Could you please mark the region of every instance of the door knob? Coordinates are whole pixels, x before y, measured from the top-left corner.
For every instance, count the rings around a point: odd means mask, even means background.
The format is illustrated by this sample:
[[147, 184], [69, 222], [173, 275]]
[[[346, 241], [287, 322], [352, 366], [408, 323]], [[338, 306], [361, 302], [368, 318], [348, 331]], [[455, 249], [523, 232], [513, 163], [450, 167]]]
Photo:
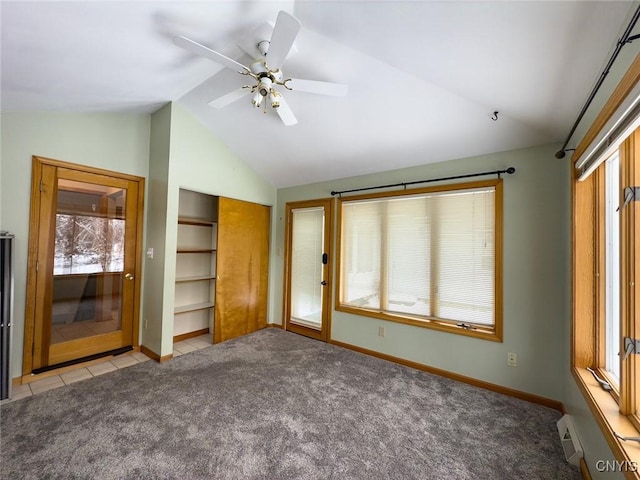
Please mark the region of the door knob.
[[128, 274], [125, 274], [125, 279], [129, 280], [133, 280], [134, 276], [134, 275], [130, 273], [126, 273]]

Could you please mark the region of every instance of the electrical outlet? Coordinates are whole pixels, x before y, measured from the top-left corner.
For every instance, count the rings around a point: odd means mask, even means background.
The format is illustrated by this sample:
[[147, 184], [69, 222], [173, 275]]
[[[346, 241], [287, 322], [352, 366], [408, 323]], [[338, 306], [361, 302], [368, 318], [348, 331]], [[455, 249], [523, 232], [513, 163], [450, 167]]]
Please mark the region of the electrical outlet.
[[514, 367], [517, 367], [517, 354], [513, 353], [507, 353], [507, 365]]
[[379, 326], [378, 330], [378, 334], [380, 337], [384, 337], [385, 335], [385, 327], [381, 326]]

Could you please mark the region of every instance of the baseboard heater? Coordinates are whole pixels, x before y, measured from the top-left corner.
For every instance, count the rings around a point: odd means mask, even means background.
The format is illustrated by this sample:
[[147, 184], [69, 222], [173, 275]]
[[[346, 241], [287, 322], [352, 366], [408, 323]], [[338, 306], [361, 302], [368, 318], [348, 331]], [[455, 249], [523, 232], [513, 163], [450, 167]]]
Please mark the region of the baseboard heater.
[[580, 467], [580, 461], [583, 457], [583, 450], [580, 442], [578, 438], [571, 418], [569, 415], [565, 414], [557, 423], [558, 430], [562, 447], [564, 452], [565, 458], [570, 464], [578, 468]]
[[133, 350], [133, 346], [128, 346], [120, 348], [101, 353], [95, 354], [72, 360], [53, 365], [41, 367], [33, 370], [31, 374], [38, 374], [57, 369], [86, 362], [105, 357], [110, 356], [115, 356], [123, 354]]

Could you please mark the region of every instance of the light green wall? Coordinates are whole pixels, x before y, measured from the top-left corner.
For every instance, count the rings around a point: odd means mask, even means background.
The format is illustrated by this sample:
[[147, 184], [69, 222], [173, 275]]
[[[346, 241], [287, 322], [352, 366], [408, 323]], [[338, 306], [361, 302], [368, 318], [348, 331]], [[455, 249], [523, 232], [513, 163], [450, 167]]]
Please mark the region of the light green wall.
[[146, 177], [149, 153], [149, 115], [37, 113], [3, 113], [1, 119], [2, 123], [1, 140], [1, 167], [0, 188], [2, 228], [16, 235], [15, 248], [15, 285], [12, 365], [11, 370], [14, 377], [21, 376], [22, 370], [26, 282], [32, 155], [56, 159]]
[[144, 274], [144, 300], [141, 318], [141, 344], [158, 354], [162, 349], [162, 336], [163, 328], [172, 328], [172, 323], [167, 325], [166, 319], [163, 315], [163, 304], [164, 292], [167, 213], [167, 202], [170, 150], [171, 105], [167, 104], [151, 116], [150, 143], [150, 150], [147, 187], [148, 200], [146, 229], [147, 241], [144, 251], [151, 246], [154, 250], [154, 259], [146, 259]]
[[[568, 317], [569, 293], [569, 196], [569, 171], [567, 162], [554, 159], [557, 146], [546, 146], [458, 160], [317, 184], [278, 190], [277, 245], [284, 246], [284, 216], [286, 202], [329, 197], [331, 191], [503, 169], [513, 165], [517, 173], [504, 179], [504, 342], [500, 343], [334, 311], [332, 315], [332, 339], [508, 387], [558, 400], [562, 398], [563, 333], [562, 326]], [[283, 257], [277, 255], [275, 277], [278, 290], [273, 297], [274, 320], [280, 322], [282, 318], [282, 287]], [[507, 351], [518, 354], [518, 367], [509, 367], [506, 363]], [[378, 337], [378, 325], [385, 325], [386, 337]]]
[[[173, 103], [171, 109], [169, 156], [166, 201], [166, 226], [164, 252], [163, 290], [156, 288], [148, 290], [149, 302], [162, 298], [162, 334], [160, 351], [153, 350], [163, 356], [172, 352], [174, 296], [179, 188], [183, 188], [211, 195], [223, 196], [271, 206], [275, 204], [276, 189], [241, 161], [205, 127], [195, 119], [180, 105]], [[151, 234], [147, 247], [155, 246]]]
[[[191, 190], [268, 205], [275, 204], [276, 189], [243, 162], [210, 131], [181, 106], [174, 103], [172, 107], [171, 142], [170, 183]], [[178, 192], [176, 188], [173, 193], [177, 200]]]

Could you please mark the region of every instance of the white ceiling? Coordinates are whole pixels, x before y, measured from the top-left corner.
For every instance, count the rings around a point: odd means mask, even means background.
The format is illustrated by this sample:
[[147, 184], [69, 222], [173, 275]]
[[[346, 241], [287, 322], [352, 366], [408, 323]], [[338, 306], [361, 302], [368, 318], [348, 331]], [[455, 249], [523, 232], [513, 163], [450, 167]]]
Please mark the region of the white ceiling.
[[[152, 112], [169, 101], [177, 101], [202, 122], [239, 157], [279, 188], [564, 140], [637, 4], [611, 1], [522, 2], [448, 1], [226, 1], [198, 2], [141, 1], [1, 2], [1, 103], [2, 111]], [[266, 21], [274, 22], [280, 9], [295, 15], [304, 25], [282, 70], [287, 77], [348, 83], [348, 97], [327, 97], [292, 91], [283, 92], [300, 123], [286, 128], [274, 112], [263, 113], [250, 105], [250, 96], [219, 110], [208, 107], [207, 102], [248, 82], [247, 78], [176, 47], [170, 39], [181, 34], [248, 65], [250, 59], [235, 45]], [[500, 111], [498, 122], [490, 119], [495, 110]]]

